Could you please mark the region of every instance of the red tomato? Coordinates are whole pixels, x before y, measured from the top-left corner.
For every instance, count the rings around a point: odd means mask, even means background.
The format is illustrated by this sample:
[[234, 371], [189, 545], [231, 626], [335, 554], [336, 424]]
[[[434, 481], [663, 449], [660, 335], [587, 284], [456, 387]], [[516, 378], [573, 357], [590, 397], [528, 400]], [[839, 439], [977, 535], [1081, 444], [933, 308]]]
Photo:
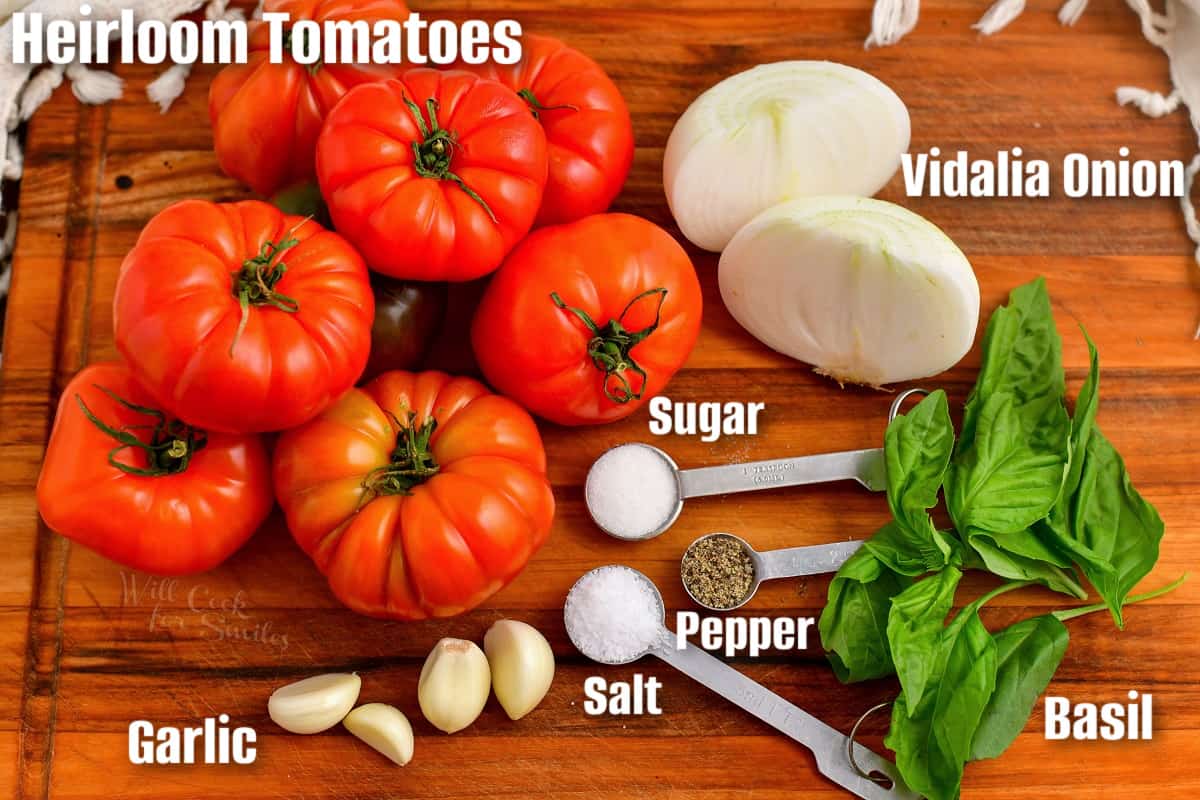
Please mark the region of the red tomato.
[[[315, 143], [325, 116], [349, 89], [362, 83], [381, 80], [399, 74], [398, 66], [368, 64], [336, 64], [300, 65], [285, 48], [283, 64], [269, 63], [270, 29], [266, 23], [251, 21], [248, 61], [227, 66], [212, 81], [209, 94], [209, 114], [213, 131], [215, 153], [223, 171], [265, 197], [289, 186], [315, 178], [314, 155]], [[384, 19], [405, 20], [410, 13], [402, 0], [266, 0], [264, 12], [289, 13], [291, 21], [304, 20], [324, 21], [361, 20], [371, 23]]]
[[273, 504], [268, 457], [259, 436], [208, 434], [168, 418], [153, 408], [153, 399], [139, 387], [126, 365], [114, 362], [88, 366], [72, 379], [61, 397], [36, 490], [39, 511], [49, 528], [122, 565], [161, 575], [177, 575], [205, 571], [224, 561], [246, 541], [265, 519]]
[[317, 146], [317, 170], [321, 188], [337, 230], [358, 247], [371, 268], [394, 277], [425, 281], [466, 281], [492, 272], [531, 227], [541, 201], [547, 170], [545, 134], [522, 100], [509, 89], [465, 72], [413, 69], [397, 80], [361, 86], [351, 91], [329, 116]]
[[554, 498], [547, 480], [544, 449], [534, 421], [512, 401], [493, 394], [476, 381], [435, 372], [412, 373], [393, 370], [345, 396], [311, 423], [283, 434], [274, 453], [275, 490], [294, 538], [325, 574], [335, 595], [355, 612], [400, 620], [450, 616], [470, 610], [512, 580], [546, 539], [554, 514]]
[[171, 205], [150, 221], [121, 266], [114, 299], [114, 332], [117, 347], [157, 405], [193, 425], [214, 431], [245, 432], [285, 429], [309, 420], [355, 383], [364, 368], [369, 350], [374, 304], [365, 264], [344, 239], [311, 221], [286, 216], [272, 206], [256, 201], [222, 204], [193, 200]]
[[512, 65], [487, 64], [471, 65], [460, 63], [459, 67], [500, 82], [519, 93], [531, 107], [547, 133], [549, 174], [536, 225], [567, 223], [589, 215], [606, 211], [620, 192], [633, 162], [634, 136], [629, 112], [619, 89], [596, 62], [554, 38], [525, 34], [522, 38], [523, 59]]
[[700, 329], [702, 300], [698, 277], [687, 255], [669, 234], [644, 219], [622, 214], [604, 214], [534, 232], [511, 254], [489, 284], [477, 311], [471, 331], [475, 357], [491, 385], [536, 414], [563, 425], [607, 423], [626, 417], [663, 388], [691, 353]]

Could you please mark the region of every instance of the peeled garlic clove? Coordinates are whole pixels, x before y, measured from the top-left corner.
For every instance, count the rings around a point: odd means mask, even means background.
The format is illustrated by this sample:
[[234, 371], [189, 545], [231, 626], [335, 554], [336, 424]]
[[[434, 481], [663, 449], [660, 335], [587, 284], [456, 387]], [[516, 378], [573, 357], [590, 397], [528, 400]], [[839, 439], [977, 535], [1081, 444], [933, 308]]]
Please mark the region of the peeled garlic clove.
[[343, 719], [343, 725], [349, 732], [398, 765], [404, 766], [412, 759], [414, 747], [414, 739], [411, 725], [403, 713], [392, 706], [382, 703], [369, 703], [354, 709]]
[[543, 635], [529, 624], [513, 620], [500, 620], [492, 625], [484, 637], [484, 649], [491, 669], [493, 689], [498, 701], [512, 720], [518, 720], [534, 709], [546, 695], [553, 680], [555, 665], [552, 649]]
[[725, 79], [699, 96], [678, 120], [668, 140], [664, 156], [664, 188], [672, 213], [685, 237], [704, 250], [722, 251], [738, 230], [761, 211], [790, 198], [823, 195], [872, 196], [893, 177], [910, 142], [910, 118], [904, 103], [889, 87], [864, 71], [836, 63], [819, 61], [789, 61], [761, 65]]
[[289, 732], [301, 734], [313, 734], [329, 729], [342, 721], [354, 706], [361, 688], [361, 679], [358, 675], [334, 673], [311, 677], [282, 687], [273, 692], [268, 703], [268, 714], [275, 723]]
[[468, 727], [481, 714], [491, 689], [491, 675], [487, 658], [477, 645], [464, 639], [444, 638], [436, 644], [423, 665], [418, 684], [418, 700], [423, 715], [435, 727], [446, 733], [454, 733]]

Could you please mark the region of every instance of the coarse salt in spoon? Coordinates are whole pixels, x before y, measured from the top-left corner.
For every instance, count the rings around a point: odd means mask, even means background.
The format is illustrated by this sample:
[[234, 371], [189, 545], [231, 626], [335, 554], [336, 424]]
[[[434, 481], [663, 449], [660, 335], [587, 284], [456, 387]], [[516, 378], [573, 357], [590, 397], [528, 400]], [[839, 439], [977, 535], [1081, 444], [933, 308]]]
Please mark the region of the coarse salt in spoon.
[[[818, 770], [830, 780], [865, 800], [919, 800], [919, 796], [904, 785], [894, 764], [855, 742], [848, 747], [847, 737], [705, 651], [688, 645], [678, 649], [674, 633], [665, 627], [665, 606], [657, 587], [642, 573], [624, 565], [609, 565], [589, 571], [576, 582], [568, 594], [563, 613], [568, 637], [583, 655], [600, 663], [612, 665], [627, 664], [651, 654], [808, 748], [816, 758]], [[851, 748], [855, 765], [850, 761]]]

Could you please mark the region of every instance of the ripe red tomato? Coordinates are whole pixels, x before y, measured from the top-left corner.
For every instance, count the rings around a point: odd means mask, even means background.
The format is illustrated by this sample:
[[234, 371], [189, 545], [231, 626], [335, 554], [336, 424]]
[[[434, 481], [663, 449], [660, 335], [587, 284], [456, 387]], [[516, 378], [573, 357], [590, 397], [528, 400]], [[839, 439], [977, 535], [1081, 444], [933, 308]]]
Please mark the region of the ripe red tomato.
[[619, 89], [596, 62], [554, 38], [525, 34], [522, 38], [523, 59], [512, 65], [459, 63], [459, 67], [500, 82], [517, 92], [530, 106], [546, 131], [550, 172], [536, 225], [566, 223], [607, 210], [622, 188], [632, 164], [634, 152], [634, 136], [629, 112]]
[[547, 172], [545, 133], [522, 100], [508, 88], [465, 72], [412, 69], [397, 80], [361, 86], [350, 92], [328, 117], [317, 146], [317, 173], [336, 229], [358, 248], [371, 268], [394, 277], [425, 281], [466, 281], [495, 270], [512, 247], [530, 230], [541, 200]]
[[273, 504], [269, 459], [258, 435], [208, 434], [173, 420], [153, 408], [153, 399], [139, 386], [125, 364], [114, 362], [88, 366], [72, 379], [61, 397], [36, 490], [39, 511], [49, 528], [122, 565], [160, 575], [176, 575], [205, 571], [224, 561], [246, 541], [265, 519]]
[[286, 216], [271, 205], [256, 201], [222, 204], [193, 200], [174, 204], [152, 218], [121, 266], [114, 298], [115, 344], [157, 405], [191, 424], [211, 431], [248, 432], [287, 429], [310, 419], [355, 383], [363, 370], [369, 350], [374, 304], [365, 264], [345, 240], [312, 221]]
[[564, 425], [603, 423], [625, 418], [662, 389], [690, 354], [700, 330], [702, 298], [697, 275], [686, 253], [669, 234], [644, 219], [622, 214], [602, 214], [565, 225], [544, 228], [530, 235], [508, 258], [486, 289], [472, 325], [472, 342], [477, 361], [491, 385], [537, 415]]
[[274, 453], [275, 490], [294, 538], [327, 577], [335, 595], [355, 612], [400, 620], [450, 616], [470, 610], [512, 580], [546, 539], [554, 514], [554, 497], [547, 481], [544, 448], [533, 420], [511, 400], [492, 394], [479, 382], [438, 372], [415, 373], [392, 371], [349, 393], [313, 421], [282, 435]]
[[[250, 25], [248, 61], [227, 66], [210, 83], [209, 110], [217, 159], [223, 171], [265, 197], [280, 190], [315, 178], [314, 153], [316, 141], [326, 114], [352, 86], [396, 76], [400, 70], [394, 65], [358, 64], [334, 64], [302, 65], [294, 61], [286, 48], [283, 64], [269, 63], [270, 29], [266, 23], [251, 21]], [[291, 21], [304, 20], [324, 21], [361, 20], [371, 23], [384, 19], [406, 20], [410, 12], [402, 0], [266, 0], [264, 12], [289, 13]]]

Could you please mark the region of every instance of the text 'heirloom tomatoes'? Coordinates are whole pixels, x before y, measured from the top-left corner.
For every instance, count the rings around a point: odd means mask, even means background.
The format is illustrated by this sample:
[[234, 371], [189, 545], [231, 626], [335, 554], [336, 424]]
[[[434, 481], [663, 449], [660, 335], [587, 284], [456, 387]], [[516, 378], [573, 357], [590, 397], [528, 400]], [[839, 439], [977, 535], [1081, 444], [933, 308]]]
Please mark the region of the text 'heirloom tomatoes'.
[[205, 571], [224, 561], [250, 537], [267, 516], [273, 504], [270, 467], [266, 451], [258, 436], [205, 433], [155, 410], [153, 401], [136, 383], [125, 364], [105, 363], [85, 367], [67, 386], [61, 398], [37, 486], [37, 505], [46, 524], [53, 530], [122, 565], [160, 575], [176, 575]]
[[582, 53], [553, 38], [528, 34], [522, 37], [522, 59], [513, 66], [490, 62], [480, 65], [458, 65], [485, 78], [497, 80], [515, 91], [527, 102], [546, 132], [549, 166], [547, 185], [537, 220], [538, 225], [558, 224], [607, 210], [620, 191], [631, 167], [634, 153], [634, 136], [629, 111], [618, 88], [598, 64]]
[[[251, 20], [247, 62], [226, 66], [212, 81], [209, 94], [209, 112], [217, 158], [222, 170], [264, 196], [315, 177], [315, 145], [325, 116], [351, 87], [395, 76], [400, 71], [396, 66], [367, 63], [302, 65], [295, 61], [286, 47], [282, 63], [270, 63], [271, 29], [265, 22]], [[321, 23], [343, 21], [405, 20], [410, 12], [400, 0], [266, 0], [264, 13], [288, 13], [291, 25], [302, 19]]]
[[511, 401], [490, 392], [479, 382], [438, 372], [412, 373], [393, 370], [345, 396], [310, 423], [282, 435], [274, 455], [275, 490], [294, 538], [327, 577], [333, 593], [352, 610], [373, 616], [402, 619], [451, 616], [472, 609], [514, 578], [547, 537], [554, 516], [554, 499], [546, 477], [545, 451], [532, 417]]
[[496, 270], [506, 254], [530, 230], [541, 202], [547, 171], [545, 133], [521, 98], [501, 84], [461, 71], [412, 69], [396, 80], [361, 86], [350, 92], [328, 117], [317, 146], [317, 168], [320, 185], [336, 229], [358, 248], [372, 269], [394, 277], [426, 281], [466, 281]]
[[624, 418], [662, 390], [688, 357], [700, 332], [702, 301], [698, 278], [688, 255], [669, 234], [648, 221], [625, 214], [604, 214], [534, 232], [516, 248], [488, 285], [472, 325], [472, 342], [477, 361], [491, 385], [534, 413], [562, 425], [601, 424]]
[[366, 267], [354, 249], [338, 235], [302, 218], [287, 216], [268, 204], [255, 201], [227, 204], [185, 200], [163, 210], [149, 222], [121, 266], [114, 299], [115, 344], [156, 404], [188, 423], [212, 431], [242, 432], [286, 429], [311, 419], [357, 381], [368, 358], [374, 303]]

